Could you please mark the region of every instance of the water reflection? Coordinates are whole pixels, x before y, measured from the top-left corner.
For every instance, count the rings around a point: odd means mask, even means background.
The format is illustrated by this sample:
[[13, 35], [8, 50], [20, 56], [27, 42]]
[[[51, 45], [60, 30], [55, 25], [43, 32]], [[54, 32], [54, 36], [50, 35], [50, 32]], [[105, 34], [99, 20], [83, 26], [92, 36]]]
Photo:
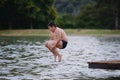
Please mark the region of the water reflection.
[[119, 60], [120, 56], [120, 37], [103, 37], [83, 36], [69, 36], [69, 42], [68, 46], [65, 50], [61, 50], [59, 51], [63, 54], [63, 58], [62, 62], [55, 62], [54, 63], [52, 54], [45, 48], [44, 43], [48, 38], [46, 37], [0, 37], [0, 80], [39, 80], [43, 79], [52, 80], [56, 80], [60, 79], [65, 80], [103, 80], [113, 80], [117, 78], [118, 79], [119, 79], [120, 73], [120, 71], [118, 70], [111, 71], [111, 70], [89, 69], [87, 63], [85, 62], [89, 61], [106, 60]]

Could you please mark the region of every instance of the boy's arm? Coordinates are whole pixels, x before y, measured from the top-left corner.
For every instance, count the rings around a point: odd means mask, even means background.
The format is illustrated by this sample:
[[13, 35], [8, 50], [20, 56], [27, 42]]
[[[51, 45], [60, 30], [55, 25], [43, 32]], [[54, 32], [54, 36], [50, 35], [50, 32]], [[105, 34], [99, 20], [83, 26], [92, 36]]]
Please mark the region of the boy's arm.
[[54, 49], [61, 40], [61, 32], [59, 31], [58, 30], [55, 34], [55, 44], [53, 48]]
[[50, 40], [53, 40], [52, 32], [50, 32]]

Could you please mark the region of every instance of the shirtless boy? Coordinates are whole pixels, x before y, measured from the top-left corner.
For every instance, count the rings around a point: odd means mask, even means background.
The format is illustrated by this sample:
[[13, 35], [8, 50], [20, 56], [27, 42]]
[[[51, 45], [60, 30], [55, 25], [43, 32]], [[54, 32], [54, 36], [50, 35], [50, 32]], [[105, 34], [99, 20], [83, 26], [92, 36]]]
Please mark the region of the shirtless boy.
[[[63, 29], [59, 28], [60, 27], [56, 27], [55, 23], [52, 22], [48, 24], [48, 28], [50, 31], [50, 40], [45, 43], [45, 46], [53, 53], [54, 57], [54, 61], [57, 61], [61, 62], [62, 56], [58, 51], [57, 48], [62, 49], [66, 48], [68, 41], [67, 36]], [[57, 59], [58, 57], [58, 61]]]

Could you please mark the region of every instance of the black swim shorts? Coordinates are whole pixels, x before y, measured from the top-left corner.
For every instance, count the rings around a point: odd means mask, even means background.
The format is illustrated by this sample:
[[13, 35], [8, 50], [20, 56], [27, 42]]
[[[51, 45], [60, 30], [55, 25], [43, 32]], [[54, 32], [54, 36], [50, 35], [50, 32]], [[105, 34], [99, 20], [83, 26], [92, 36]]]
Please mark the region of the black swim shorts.
[[66, 47], [68, 43], [67, 41], [63, 40], [62, 39], [62, 43], [63, 47], [61, 49], [67, 48]]

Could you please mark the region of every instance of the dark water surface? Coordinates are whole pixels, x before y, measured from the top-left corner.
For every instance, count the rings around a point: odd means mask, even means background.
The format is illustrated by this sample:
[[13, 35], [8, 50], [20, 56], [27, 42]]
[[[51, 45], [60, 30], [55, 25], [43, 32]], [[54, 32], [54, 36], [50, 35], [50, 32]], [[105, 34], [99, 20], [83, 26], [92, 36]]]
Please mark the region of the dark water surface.
[[55, 62], [53, 61], [53, 57], [51, 53], [46, 47], [45, 49], [44, 42], [49, 39], [46, 37], [0, 37], [0, 80], [120, 80], [120, 70], [111, 70], [93, 69], [89, 69], [88, 66], [87, 62], [90, 61], [109, 60], [120, 60], [120, 37], [106, 37], [84, 36], [69, 36], [69, 42], [68, 47], [64, 50], [58, 50], [62, 53], [63, 57], [62, 62]]

